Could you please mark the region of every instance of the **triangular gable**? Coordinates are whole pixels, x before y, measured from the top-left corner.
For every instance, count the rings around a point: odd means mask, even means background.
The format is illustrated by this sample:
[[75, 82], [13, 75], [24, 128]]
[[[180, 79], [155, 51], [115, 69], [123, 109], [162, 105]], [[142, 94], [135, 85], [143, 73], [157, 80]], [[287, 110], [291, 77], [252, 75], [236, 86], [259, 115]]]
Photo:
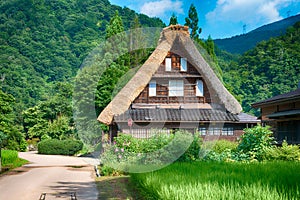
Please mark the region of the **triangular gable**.
[[242, 109], [240, 104], [237, 101], [227, 90], [201, 55], [190, 38], [186, 27], [177, 25], [175, 26], [169, 26], [162, 31], [158, 45], [152, 54], [133, 77], [112, 100], [100, 114], [97, 120], [107, 125], [111, 124], [115, 115], [119, 115], [125, 112], [130, 106], [133, 101], [134, 101], [147, 85], [150, 81], [152, 77], [166, 57], [169, 51], [176, 50], [175, 46], [179, 43], [179, 45], [187, 56], [189, 61], [199, 72], [203, 77], [207, 85], [216, 99], [225, 106], [225, 109], [231, 113], [236, 114], [240, 113]]

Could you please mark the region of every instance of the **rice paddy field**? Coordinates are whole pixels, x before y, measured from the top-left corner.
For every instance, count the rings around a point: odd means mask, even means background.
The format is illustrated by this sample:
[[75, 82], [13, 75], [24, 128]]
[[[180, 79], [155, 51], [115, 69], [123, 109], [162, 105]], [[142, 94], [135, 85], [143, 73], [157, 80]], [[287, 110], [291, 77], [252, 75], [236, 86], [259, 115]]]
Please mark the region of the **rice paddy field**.
[[245, 199], [250, 200], [281, 200], [285, 199], [287, 200], [300, 199], [300, 162], [290, 162], [236, 163], [195, 162], [189, 163], [175, 163], [161, 170], [148, 173], [135, 174], [131, 174], [131, 180], [139, 189], [142, 195], [147, 199], [182, 200], [218, 199], [239, 200]]

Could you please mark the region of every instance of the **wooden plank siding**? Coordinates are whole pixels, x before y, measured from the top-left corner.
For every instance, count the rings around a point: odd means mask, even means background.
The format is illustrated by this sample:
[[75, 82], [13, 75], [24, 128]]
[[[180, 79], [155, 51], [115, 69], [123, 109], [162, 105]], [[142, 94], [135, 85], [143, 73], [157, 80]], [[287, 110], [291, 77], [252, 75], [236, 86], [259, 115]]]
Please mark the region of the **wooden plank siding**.
[[261, 110], [262, 120], [264, 121], [269, 119], [267, 116], [273, 113], [278, 112], [296, 109], [300, 109], [300, 102], [288, 102], [286, 103], [278, 104], [263, 106], [262, 105]]
[[[139, 138], [149, 138], [157, 134], [170, 134], [179, 129], [183, 129], [191, 133], [200, 137], [206, 141], [223, 139], [233, 141], [238, 141], [243, 133], [243, 129], [248, 127], [246, 124], [239, 124], [233, 123], [223, 124], [212, 126], [211, 127], [209, 123], [205, 123], [201, 125], [198, 123], [173, 123], [167, 122], [163, 124], [159, 123], [160, 124], [152, 123], [148, 124], [142, 123], [134, 123], [132, 127], [128, 127], [127, 123], [119, 123], [119, 127], [121, 128], [121, 132], [126, 134], [130, 134], [134, 137]], [[222, 133], [222, 127], [230, 127], [233, 129], [233, 133], [229, 135]], [[216, 135], [215, 131], [214, 134], [210, 134], [209, 128], [214, 128], [217, 127], [221, 130]], [[199, 132], [199, 127], [207, 127], [205, 135]], [[253, 127], [252, 123], [249, 127]]]
[[[153, 76], [152, 80], [156, 80], [156, 96], [149, 96], [149, 83], [140, 94], [134, 101], [133, 103], [159, 104], [165, 104], [178, 103], [182, 104], [189, 103], [211, 103], [210, 93], [205, 82], [202, 77], [196, 69], [187, 60], [187, 71], [180, 71], [180, 59], [181, 57], [173, 53], [169, 52], [167, 58], [171, 58], [172, 62], [172, 66], [171, 71], [166, 71], [165, 66], [165, 59], [161, 64], [158, 70]], [[184, 80], [184, 96], [169, 96], [169, 80]], [[196, 84], [197, 80], [202, 80], [203, 84], [204, 96], [196, 96]]]
[[291, 99], [285, 98], [287, 99], [280, 101], [282, 102], [271, 102], [267, 104], [260, 106], [261, 110], [261, 114], [262, 124], [265, 125], [269, 125], [273, 134], [279, 145], [281, 144], [283, 140], [285, 140], [290, 144], [300, 144], [300, 118], [299, 114], [289, 115], [275, 116], [274, 118], [274, 114], [278, 113], [287, 112], [300, 109], [300, 101], [298, 100]]

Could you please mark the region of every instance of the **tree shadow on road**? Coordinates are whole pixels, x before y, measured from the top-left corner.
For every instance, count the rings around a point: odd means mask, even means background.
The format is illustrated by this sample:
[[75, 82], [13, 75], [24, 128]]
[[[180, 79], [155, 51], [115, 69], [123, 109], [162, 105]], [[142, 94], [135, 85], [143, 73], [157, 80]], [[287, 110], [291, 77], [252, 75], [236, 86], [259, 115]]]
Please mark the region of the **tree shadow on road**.
[[78, 199], [91, 200], [97, 200], [98, 198], [98, 192], [95, 188], [95, 183], [93, 182], [84, 182], [86, 183], [78, 182], [61, 181], [56, 183], [58, 184], [54, 186], [50, 186], [51, 190], [52, 191], [56, 191], [52, 193], [47, 193], [46, 197], [53, 197], [57, 198], [70, 199], [71, 195], [75, 193]]

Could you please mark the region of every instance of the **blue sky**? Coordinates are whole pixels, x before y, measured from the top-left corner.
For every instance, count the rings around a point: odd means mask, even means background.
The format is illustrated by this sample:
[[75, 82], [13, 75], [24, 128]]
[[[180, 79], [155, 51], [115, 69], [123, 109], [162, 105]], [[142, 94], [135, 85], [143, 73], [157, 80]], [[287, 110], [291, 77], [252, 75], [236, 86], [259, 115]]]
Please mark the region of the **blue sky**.
[[110, 0], [111, 3], [124, 7], [125, 6], [136, 11], [136, 12], [145, 14], [152, 17], [158, 17], [164, 21], [168, 25], [172, 12], [176, 15], [180, 24], [184, 24], [191, 2], [195, 5], [198, 13], [199, 21], [199, 25], [202, 29], [201, 38], [207, 38], [210, 34], [213, 39], [224, 38], [242, 34], [244, 30], [243, 27], [245, 25], [246, 32], [248, 32], [263, 25], [283, 19], [289, 15], [291, 16], [300, 14], [300, 0], [189, 0], [187, 1], [181, 0]]

